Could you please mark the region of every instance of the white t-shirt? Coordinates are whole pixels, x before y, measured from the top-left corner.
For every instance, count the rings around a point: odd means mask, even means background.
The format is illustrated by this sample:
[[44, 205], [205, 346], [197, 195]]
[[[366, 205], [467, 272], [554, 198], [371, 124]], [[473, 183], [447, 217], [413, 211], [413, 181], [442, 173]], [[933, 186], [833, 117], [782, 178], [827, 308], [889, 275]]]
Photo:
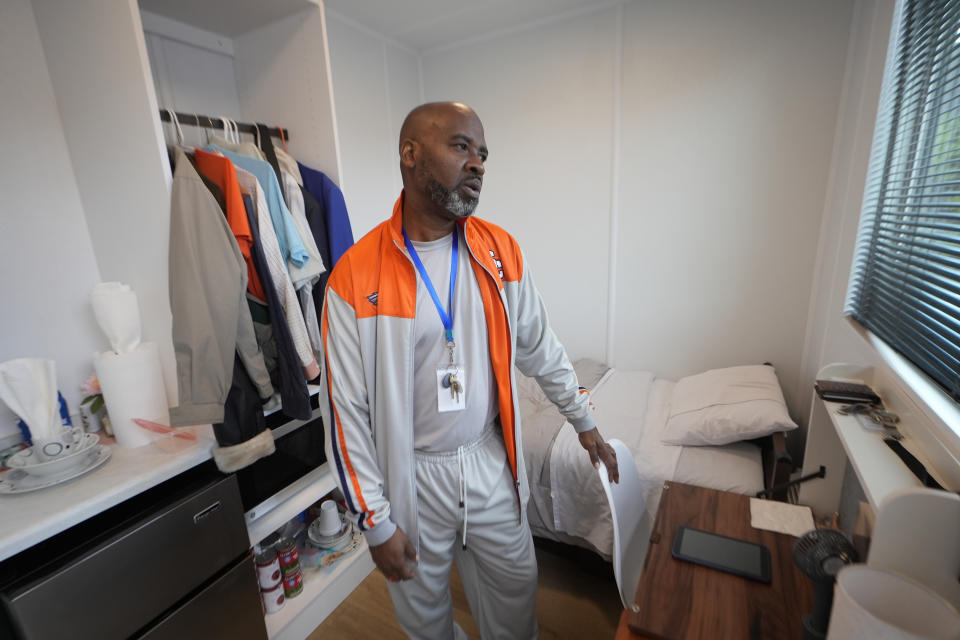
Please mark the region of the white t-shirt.
[[[452, 451], [479, 438], [486, 426], [495, 420], [499, 412], [495, 381], [489, 354], [489, 341], [482, 299], [465, 240], [458, 227], [459, 238], [457, 279], [455, 288], [453, 319], [456, 363], [463, 366], [466, 378], [464, 411], [438, 413], [436, 369], [450, 363], [443, 323], [433, 300], [421, 277], [417, 273], [417, 306], [415, 320], [414, 422], [414, 448], [421, 451], [438, 452]], [[452, 240], [452, 234], [435, 241], [413, 243], [445, 310], [449, 310], [449, 286]]]

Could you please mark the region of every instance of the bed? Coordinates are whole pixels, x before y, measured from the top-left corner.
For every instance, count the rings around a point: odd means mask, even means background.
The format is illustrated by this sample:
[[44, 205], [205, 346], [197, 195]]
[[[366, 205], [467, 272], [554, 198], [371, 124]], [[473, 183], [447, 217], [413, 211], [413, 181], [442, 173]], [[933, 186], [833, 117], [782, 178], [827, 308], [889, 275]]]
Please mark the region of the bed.
[[[769, 419], [765, 435], [714, 446], [665, 444], [661, 439], [675, 434], [680, 405], [692, 398], [707, 404], [744, 407], [736, 390], [732, 400], [716, 389], [716, 380], [737, 368], [717, 370], [675, 382], [644, 371], [621, 371], [590, 360], [580, 360], [574, 364], [581, 385], [590, 389], [596, 420], [604, 439], [620, 439], [631, 449], [643, 486], [644, 515], [640, 526], [652, 528], [664, 480], [670, 480], [750, 495], [786, 482], [792, 470], [782, 431], [796, 427], [786, 414], [779, 385], [765, 392], [769, 397], [778, 396], [785, 419]], [[527, 511], [532, 533], [537, 537], [590, 549], [609, 560], [612, 549], [612, 523], [609, 508], [597, 473], [573, 430], [541, 391], [535, 380], [520, 376], [518, 385], [523, 431], [524, 462], [530, 487], [530, 498]], [[703, 386], [703, 377], [712, 375], [710, 386]], [[756, 367], [752, 368], [765, 376], [774, 375]], [[780, 491], [772, 497], [784, 498]]]

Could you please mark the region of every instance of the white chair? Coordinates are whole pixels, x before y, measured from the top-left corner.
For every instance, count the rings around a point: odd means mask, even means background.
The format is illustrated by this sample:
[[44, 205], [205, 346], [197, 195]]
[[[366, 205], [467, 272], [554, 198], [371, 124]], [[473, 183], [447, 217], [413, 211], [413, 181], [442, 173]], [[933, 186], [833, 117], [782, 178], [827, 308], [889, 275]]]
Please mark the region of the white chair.
[[613, 438], [609, 443], [616, 453], [619, 471], [619, 483], [611, 485], [605, 465], [600, 464], [599, 475], [611, 510], [614, 537], [613, 544], [613, 564], [615, 576], [624, 608], [632, 607], [636, 590], [642, 570], [648, 542], [650, 526], [641, 526], [648, 517], [644, 508], [645, 498], [637, 469], [631, 452], [624, 443]]

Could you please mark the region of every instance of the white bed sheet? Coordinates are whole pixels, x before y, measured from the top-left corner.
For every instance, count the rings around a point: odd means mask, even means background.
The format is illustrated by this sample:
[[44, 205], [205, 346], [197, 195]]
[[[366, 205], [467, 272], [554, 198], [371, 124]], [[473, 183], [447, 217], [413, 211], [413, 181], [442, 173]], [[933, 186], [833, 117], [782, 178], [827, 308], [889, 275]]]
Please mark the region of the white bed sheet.
[[[631, 449], [643, 484], [644, 513], [641, 522], [641, 539], [647, 540], [659, 505], [663, 482], [670, 480], [721, 490], [752, 494], [764, 488], [760, 449], [752, 443], [736, 443], [719, 447], [694, 447], [667, 445], [659, 441], [669, 413], [669, 402], [675, 382], [654, 377], [650, 372], [606, 370], [596, 362], [579, 361], [574, 365], [582, 382], [590, 386], [598, 428], [605, 439], [619, 438]], [[557, 410], [542, 393], [534, 380], [521, 378], [519, 387], [524, 439], [524, 457], [530, 489], [530, 499], [527, 512], [532, 532], [537, 536], [592, 549], [609, 560], [612, 553], [612, 522], [608, 505], [599, 480], [571, 425], [565, 423]]]
[[[633, 453], [643, 489], [638, 499], [643, 501], [651, 523], [654, 519], [664, 481], [673, 477], [683, 447], [661, 444], [660, 437], [668, 415], [670, 394], [675, 382], [654, 378], [650, 372], [612, 370], [591, 393], [596, 409], [594, 415], [601, 433], [606, 440], [617, 438], [624, 442]], [[613, 534], [610, 510], [599, 478], [571, 425], [565, 425], [560, 431], [550, 452], [550, 496], [553, 509], [553, 527], [556, 531], [585, 540], [605, 556], [611, 555]]]

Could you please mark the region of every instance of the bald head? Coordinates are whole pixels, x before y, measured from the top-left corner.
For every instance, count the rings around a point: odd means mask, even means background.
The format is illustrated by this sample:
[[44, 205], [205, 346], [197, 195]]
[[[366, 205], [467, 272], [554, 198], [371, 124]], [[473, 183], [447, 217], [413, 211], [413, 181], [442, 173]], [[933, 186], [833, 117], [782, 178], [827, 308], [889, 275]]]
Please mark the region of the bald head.
[[455, 102], [434, 102], [421, 105], [413, 109], [406, 117], [402, 125], [399, 138], [399, 146], [401, 154], [405, 140], [420, 142], [429, 136], [437, 133], [448, 126], [451, 120], [462, 118], [475, 119], [478, 124], [480, 120], [473, 109], [463, 103]]

